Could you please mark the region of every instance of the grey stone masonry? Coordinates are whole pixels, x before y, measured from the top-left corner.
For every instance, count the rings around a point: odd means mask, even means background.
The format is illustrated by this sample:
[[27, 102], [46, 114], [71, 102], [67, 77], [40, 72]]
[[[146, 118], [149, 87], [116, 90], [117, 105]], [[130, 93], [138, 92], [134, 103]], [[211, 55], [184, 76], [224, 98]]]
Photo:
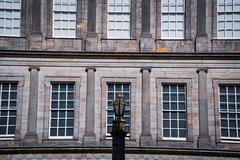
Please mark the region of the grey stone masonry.
[[94, 126], [95, 120], [95, 73], [96, 69], [94, 68], [90, 68], [90, 67], [86, 69], [87, 75], [87, 93], [86, 98], [87, 96], [86, 103], [86, 123], [85, 134], [83, 138], [83, 145], [87, 146], [91, 145], [95, 145], [96, 143], [96, 137], [94, 131], [95, 124]]
[[150, 75], [151, 69], [149, 68], [143, 68], [141, 69], [142, 77], [142, 113], [142, 118], [141, 123], [142, 121], [141, 132], [142, 130], [141, 134], [140, 145], [143, 146], [150, 146], [152, 145], [152, 141], [150, 119]]
[[88, 20], [87, 18], [88, 22], [87, 29], [88, 33], [96, 33], [96, 0], [88, 0]]
[[30, 74], [30, 83], [29, 98], [28, 115], [27, 132], [24, 139], [24, 145], [36, 145], [37, 143], [37, 135], [36, 131], [37, 125], [37, 115], [38, 97], [38, 73], [40, 69], [40, 68], [36, 66], [32, 66], [29, 68]]
[[201, 148], [211, 148], [211, 142], [209, 134], [208, 123], [208, 114], [207, 91], [207, 68], [200, 68], [197, 70], [198, 76], [198, 94], [199, 112], [199, 130], [198, 147]]

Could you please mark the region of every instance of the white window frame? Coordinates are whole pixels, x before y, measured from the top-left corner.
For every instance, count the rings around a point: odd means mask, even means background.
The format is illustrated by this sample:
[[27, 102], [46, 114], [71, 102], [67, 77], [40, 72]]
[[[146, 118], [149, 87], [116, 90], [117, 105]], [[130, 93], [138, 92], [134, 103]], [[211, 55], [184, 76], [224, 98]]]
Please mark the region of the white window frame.
[[[240, 102], [237, 101], [237, 96], [239, 96], [240, 98], [240, 92], [238, 93], [237, 94], [236, 88], [239, 87], [240, 89], [240, 85], [238, 84], [219, 84], [218, 89], [218, 93], [219, 99], [218, 103], [219, 111], [219, 119], [220, 137], [221, 141], [240, 141], [240, 127], [237, 126], [240, 125], [240, 118], [239, 116], [239, 120], [237, 116], [239, 115], [240, 117], [240, 110], [238, 112], [237, 107], [238, 105], [240, 109]], [[229, 125], [229, 121], [232, 120], [229, 118], [229, 114], [233, 114], [235, 115], [235, 119], [236, 123], [235, 124], [236, 126], [231, 128]], [[226, 100], [226, 107], [227, 107], [225, 111], [221, 110], [221, 104], [225, 103], [221, 101], [221, 96], [224, 96], [225, 94]], [[230, 134], [230, 129], [232, 129], [236, 131], [236, 137], [231, 137]], [[228, 136], [222, 136], [222, 129], [227, 129], [228, 133]], [[223, 119], [226, 120], [227, 120], [227, 127], [222, 127], [221, 119], [222, 121]], [[235, 109], [234, 110], [236, 111], [230, 111], [228, 105], [230, 104], [234, 105]], [[229, 93], [228, 91], [228, 87], [234, 87], [234, 93]], [[229, 95], [232, 96], [234, 96], [235, 101], [233, 102], [229, 102]], [[226, 91], [225, 93], [221, 93], [220, 88], [221, 87], [226, 87]], [[227, 118], [222, 118], [221, 115], [222, 114], [226, 114], [227, 116]]]
[[[162, 86], [162, 91], [161, 89], [162, 97], [162, 116], [163, 114], [163, 112], [168, 112], [169, 114], [169, 124], [170, 136], [168, 137], [164, 137], [164, 132], [163, 130], [165, 129], [163, 124], [164, 122], [164, 117], [163, 115], [162, 118], [162, 136], [163, 140], [180, 140], [184, 141], [187, 140], [187, 133], [188, 135], [187, 126], [187, 86], [186, 84], [176, 83], [163, 83]], [[166, 110], [163, 108], [163, 104], [165, 101], [164, 102], [163, 97], [164, 93], [168, 93], [168, 95], [172, 95], [170, 94], [175, 93], [177, 96], [177, 100], [175, 101], [173, 101], [177, 103], [177, 108], [178, 108], [179, 102], [184, 103], [185, 103], [185, 110], [179, 110], [179, 109], [174, 110], [168, 109], [170, 110]], [[179, 130], [184, 128], [179, 128], [179, 114], [180, 112], [184, 112], [185, 114], [185, 131], [186, 137], [179, 137]], [[172, 127], [171, 126], [171, 120], [172, 120], [170, 115], [172, 112], [176, 112], [177, 114], [177, 119], [175, 119], [173, 120], [177, 120], [177, 129], [176, 127], [178, 133], [178, 137], [172, 137], [171, 134]], [[185, 101], [179, 101], [178, 98], [179, 94], [183, 94], [184, 93], [185, 97]], [[179, 85], [184, 86], [185, 90], [185, 92], [181, 92], [178, 91], [178, 87]], [[177, 92], [171, 92], [170, 90], [170, 86], [177, 86]], [[168, 92], [164, 92], [163, 89], [164, 86], [169, 86], [169, 90]], [[172, 96], [169, 96], [169, 104], [172, 102], [170, 98]], [[169, 105], [169, 107], [170, 109], [171, 105]]]
[[[183, 11], [163, 11], [163, 4], [164, 4], [162, 0], [161, 3], [161, 39], [184, 39], [185, 37], [185, 23], [186, 19], [185, 17], [186, 7], [186, 3], [185, 1], [187, 0], [182, 0], [183, 2]], [[175, 36], [170, 36], [170, 20], [169, 16], [172, 14], [176, 15], [175, 16], [175, 20], [176, 18], [175, 23], [176, 26], [175, 29], [176, 34], [178, 29], [177, 26], [177, 15], [182, 15], [183, 17], [183, 26], [182, 31], [183, 29], [182, 33], [183, 31], [182, 35], [183, 33], [182, 37], [177, 37], [175, 33]], [[168, 16], [168, 36], [164, 36], [163, 31], [163, 15], [165, 14], [169, 15]], [[179, 0], [175, 0], [175, 1], [176, 7], [178, 3], [176, 2]], [[167, 0], [168, 2], [168, 9], [170, 5], [169, 3], [169, 0]]]
[[[52, 13], [53, 11], [52, 18], [52, 34], [54, 38], [76, 38], [77, 30], [76, 24], [77, 20], [77, 6], [78, 0], [75, 0], [75, 11], [66, 11], [60, 10], [62, 11], [56, 10], [55, 9], [55, 1], [57, 0], [53, 0], [53, 9]], [[75, 13], [75, 26], [74, 31], [75, 29], [74, 35], [62, 35], [63, 30], [61, 29], [63, 29], [62, 26], [62, 13], [64, 13], [68, 15], [71, 14]], [[61, 35], [57, 35], [55, 32], [55, 15], [56, 13], [54, 12], [59, 12], [61, 19], [60, 23], [61, 25], [60, 29]], [[68, 29], [67, 32], [69, 32], [70, 27], [68, 25]], [[68, 24], [70, 20], [68, 18]], [[61, 2], [61, 0], [60, 0], [60, 4]]]
[[[3, 11], [3, 13], [4, 14], [0, 15], [0, 28], [4, 29], [2, 34], [0, 32], [0, 36], [7, 36], [16, 37], [20, 37], [21, 31], [21, 0], [19, 0], [19, 5], [17, 8], [13, 8], [13, 7], [12, 5], [11, 8], [2, 7], [5, 5], [6, 1], [7, 0], [2, 0], [4, 1], [0, 3], [0, 11]], [[6, 20], [10, 18], [6, 16], [7, 12], [10, 12], [11, 13], [11, 34], [6, 34], [5, 31], [6, 33], [6, 28], [9, 28], [10, 26], [6, 27], [6, 22], [7, 24]], [[19, 24], [17, 26], [13, 26], [14, 23], [12, 22], [15, 20], [17, 20]], [[18, 33], [15, 34], [14, 35], [13, 30], [17, 30]], [[13, 16], [13, 15], [16, 11], [17, 15]], [[14, 1], [12, 0], [11, 5]], [[1, 18], [2, 20], [4, 22], [1, 22]], [[18, 2], [14, 2], [17, 3], [18, 3]], [[17, 16], [18, 14], [18, 18]], [[4, 4], [1, 4], [2, 3]], [[4, 17], [1, 17], [2, 16]]]
[[[50, 103], [49, 116], [49, 139], [73, 139], [74, 133], [74, 129], [75, 109], [75, 84], [71, 82], [52, 82], [51, 85]], [[59, 90], [60, 85], [67, 85], [69, 84], [73, 85], [73, 91], [69, 91], [68, 89], [63, 93], [66, 93], [66, 98], [65, 102], [67, 103], [68, 99], [67, 98], [67, 93], [73, 93], [73, 99], [70, 101], [73, 101], [73, 108], [69, 109], [65, 108], [61, 109], [57, 108], [56, 109], [52, 109], [52, 94], [53, 90], [52, 89], [52, 85], [56, 85], [56, 84], [58, 85], [58, 89], [57, 94], [58, 92], [58, 97], [57, 102], [59, 103], [61, 101], [60, 98], [60, 92], [61, 94], [60, 88]], [[64, 111], [65, 113], [65, 118], [64, 116], [65, 122], [65, 127], [64, 125], [65, 131], [65, 136], [51, 136], [51, 127], [52, 129], [51, 122], [52, 118], [51, 113], [53, 111], [57, 111], [58, 115], [60, 111]], [[66, 115], [67, 115], [67, 111], [72, 111], [73, 113], [73, 118], [72, 116], [73, 124], [72, 128], [73, 130], [73, 135], [71, 136], [66, 136], [67, 123], [67, 119], [68, 119]], [[57, 124], [56, 129], [58, 130], [59, 128], [59, 116], [57, 116]], [[58, 131], [57, 132], [58, 135]], [[59, 104], [58, 105], [59, 107]]]
[[[110, 116], [108, 114], [108, 101], [111, 101], [108, 98], [108, 92], [109, 94], [108, 86], [110, 85], [114, 85], [114, 89], [113, 91], [109, 91], [114, 93], [114, 99], [113, 99], [114, 101], [116, 97], [115, 97], [117, 92], [122, 92], [123, 94], [125, 93], [129, 93], [129, 100], [127, 100], [129, 105], [129, 107], [126, 107], [125, 110], [129, 112], [129, 115], [124, 114], [124, 118], [129, 118], [129, 123], [126, 123], [125, 126], [129, 128], [129, 131], [126, 136], [129, 137], [131, 134], [131, 83], [122, 82], [124, 83], [119, 82], [116, 82], [112, 83], [107, 83], [107, 92], [106, 105], [106, 136], [108, 137], [112, 135], [107, 131], [108, 130], [108, 126], [111, 126], [112, 126], [112, 122], [110, 125], [108, 123], [108, 118], [111, 117], [112, 117], [114, 121], [115, 117], [115, 115], [114, 114]], [[123, 91], [123, 85], [127, 85], [129, 86], [129, 90], [127, 91]], [[121, 91], [116, 91], [115, 88], [116, 85], [121, 85]]]
[[[17, 121], [16, 122], [17, 116], [17, 110], [18, 106], [17, 108], [18, 94], [18, 83], [16, 82], [0, 82], [0, 113], [1, 115], [1, 111], [7, 111], [7, 116], [3, 116], [6, 117], [7, 117], [7, 121], [6, 125], [2, 125], [6, 127], [6, 131], [7, 133], [3, 135], [4, 134], [0, 135], [0, 138], [14, 138], [16, 133]], [[8, 85], [8, 90], [3, 90], [8, 92], [8, 98], [4, 100], [7, 100], [8, 105], [7, 109], [2, 109], [2, 102], [3, 84], [8, 84], [9, 86]], [[14, 134], [8, 134], [8, 131], [9, 127], [12, 127], [15, 126], [15, 129]], [[11, 100], [15, 100], [15, 108], [11, 109], [10, 108], [10, 102]], [[13, 118], [15, 117], [15, 124], [9, 125], [9, 118]], [[16, 85], [16, 89], [14, 90], [11, 89], [12, 84], [15, 84]], [[16, 97], [15, 98], [11, 98], [11, 93], [16, 93]], [[15, 116], [12, 116], [9, 115], [11, 111], [15, 111]]]
[[[232, 7], [233, 7], [231, 11], [220, 11], [219, 8], [220, 0], [217, 0], [217, 38], [220, 39], [239, 39], [240, 37], [240, 26], [238, 30], [234, 32], [234, 22], [239, 23], [239, 27], [240, 25], [240, 1], [237, 3], [233, 3], [237, 1], [233, 0], [232, 1]], [[231, 21], [229, 21], [227, 22], [231, 22], [232, 27], [230, 28], [232, 29], [228, 31], [231, 31], [232, 35], [233, 36], [225, 36], [227, 31], [226, 26], [225, 28], [227, 21], [225, 17], [228, 14], [232, 16]], [[220, 20], [219, 19], [221, 13], [224, 17], [224, 19], [220, 22], [223, 22], [224, 23], [223, 30], [224, 36], [219, 36], [219, 31], [220, 29], [219, 24]], [[238, 5], [239, 6], [239, 10], [233, 10], [233, 9], [235, 5]], [[239, 36], [238, 37], [234, 37], [234, 33], [236, 32], [238, 32]], [[238, 20], [234, 19], [236, 14], [238, 14]], [[225, 4], [226, 0], [222, 0], [224, 4], [225, 7]]]
[[[107, 38], [110, 39], [131, 39], [131, 0], [127, 0], [129, 1], [129, 11], [109, 11], [109, 6], [110, 0], [107, 0]], [[123, 33], [124, 29], [123, 28], [118, 30], [122, 30], [121, 31], [122, 36], [120, 37], [116, 37], [116, 31], [117, 29], [114, 25], [114, 36], [111, 36], [110, 34], [109, 27], [110, 23], [109, 25], [110, 20], [109, 16], [110, 14], [114, 14], [116, 18], [116, 15], [121, 15], [123, 16], [125, 14], [129, 16], [129, 26], [128, 31], [129, 29], [129, 35], [125, 37], [124, 37], [122, 33]], [[116, 7], [116, 1], [117, 0], [113, 0], [111, 1], [115, 1], [115, 3], [114, 3]], [[123, 24], [124, 20], [123, 19], [121, 23], [123, 27]], [[116, 20], [114, 24], [115, 26], [116, 24]]]

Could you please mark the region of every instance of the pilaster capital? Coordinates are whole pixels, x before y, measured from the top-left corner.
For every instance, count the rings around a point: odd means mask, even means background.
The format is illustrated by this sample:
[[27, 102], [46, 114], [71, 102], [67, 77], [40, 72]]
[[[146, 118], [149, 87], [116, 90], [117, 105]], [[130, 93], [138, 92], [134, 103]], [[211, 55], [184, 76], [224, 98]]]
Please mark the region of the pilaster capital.
[[96, 68], [94, 67], [86, 67], [85, 71], [88, 72], [90, 70], [94, 70], [92, 71], [96, 72]]
[[208, 73], [208, 68], [198, 68], [196, 72], [198, 73], [204, 71], [206, 73]]
[[151, 70], [151, 67], [142, 67], [140, 71], [142, 74], [144, 70], [147, 70], [150, 74]]
[[40, 67], [38, 66], [30, 66], [28, 70], [30, 71], [35, 70], [40, 71]]

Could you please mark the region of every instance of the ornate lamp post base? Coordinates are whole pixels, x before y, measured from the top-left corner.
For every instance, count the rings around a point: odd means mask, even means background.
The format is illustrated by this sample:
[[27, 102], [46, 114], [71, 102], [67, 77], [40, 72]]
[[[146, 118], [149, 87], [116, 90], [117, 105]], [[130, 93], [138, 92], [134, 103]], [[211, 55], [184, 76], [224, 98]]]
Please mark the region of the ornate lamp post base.
[[126, 134], [128, 133], [123, 130], [121, 130], [116, 132], [111, 132], [112, 138], [113, 138], [112, 141], [113, 150], [112, 153], [112, 160], [125, 160], [125, 138]]

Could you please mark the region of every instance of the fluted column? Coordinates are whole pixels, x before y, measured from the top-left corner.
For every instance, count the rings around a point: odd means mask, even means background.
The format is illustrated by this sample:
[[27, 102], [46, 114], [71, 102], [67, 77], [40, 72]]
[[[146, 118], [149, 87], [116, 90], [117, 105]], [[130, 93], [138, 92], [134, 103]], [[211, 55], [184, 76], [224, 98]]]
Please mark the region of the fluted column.
[[40, 69], [40, 68], [36, 66], [32, 66], [29, 68], [30, 74], [30, 80], [29, 97], [28, 115], [27, 132], [25, 136], [24, 143], [26, 145], [33, 145], [37, 144], [37, 135], [36, 131], [37, 127], [37, 115], [38, 97], [38, 73]]
[[209, 147], [211, 146], [211, 142], [209, 134], [208, 117], [208, 106], [207, 97], [208, 99], [207, 92], [207, 71], [209, 71], [205, 68], [200, 68], [197, 70], [198, 76], [198, 95], [199, 113], [199, 135], [198, 144], [199, 148], [204, 148]]
[[143, 68], [141, 69], [142, 77], [142, 109], [141, 114], [142, 112], [142, 116], [141, 125], [142, 123], [141, 130], [141, 134], [140, 145], [143, 146], [151, 146], [152, 144], [151, 128], [150, 121], [150, 85], [150, 75], [151, 69], [149, 68]]
[[86, 145], [95, 145], [96, 141], [95, 132], [94, 134], [95, 122], [95, 73], [96, 69], [94, 68], [88, 68], [86, 69], [87, 75], [87, 89], [86, 106], [86, 123], [85, 134], [83, 140], [83, 144]]

